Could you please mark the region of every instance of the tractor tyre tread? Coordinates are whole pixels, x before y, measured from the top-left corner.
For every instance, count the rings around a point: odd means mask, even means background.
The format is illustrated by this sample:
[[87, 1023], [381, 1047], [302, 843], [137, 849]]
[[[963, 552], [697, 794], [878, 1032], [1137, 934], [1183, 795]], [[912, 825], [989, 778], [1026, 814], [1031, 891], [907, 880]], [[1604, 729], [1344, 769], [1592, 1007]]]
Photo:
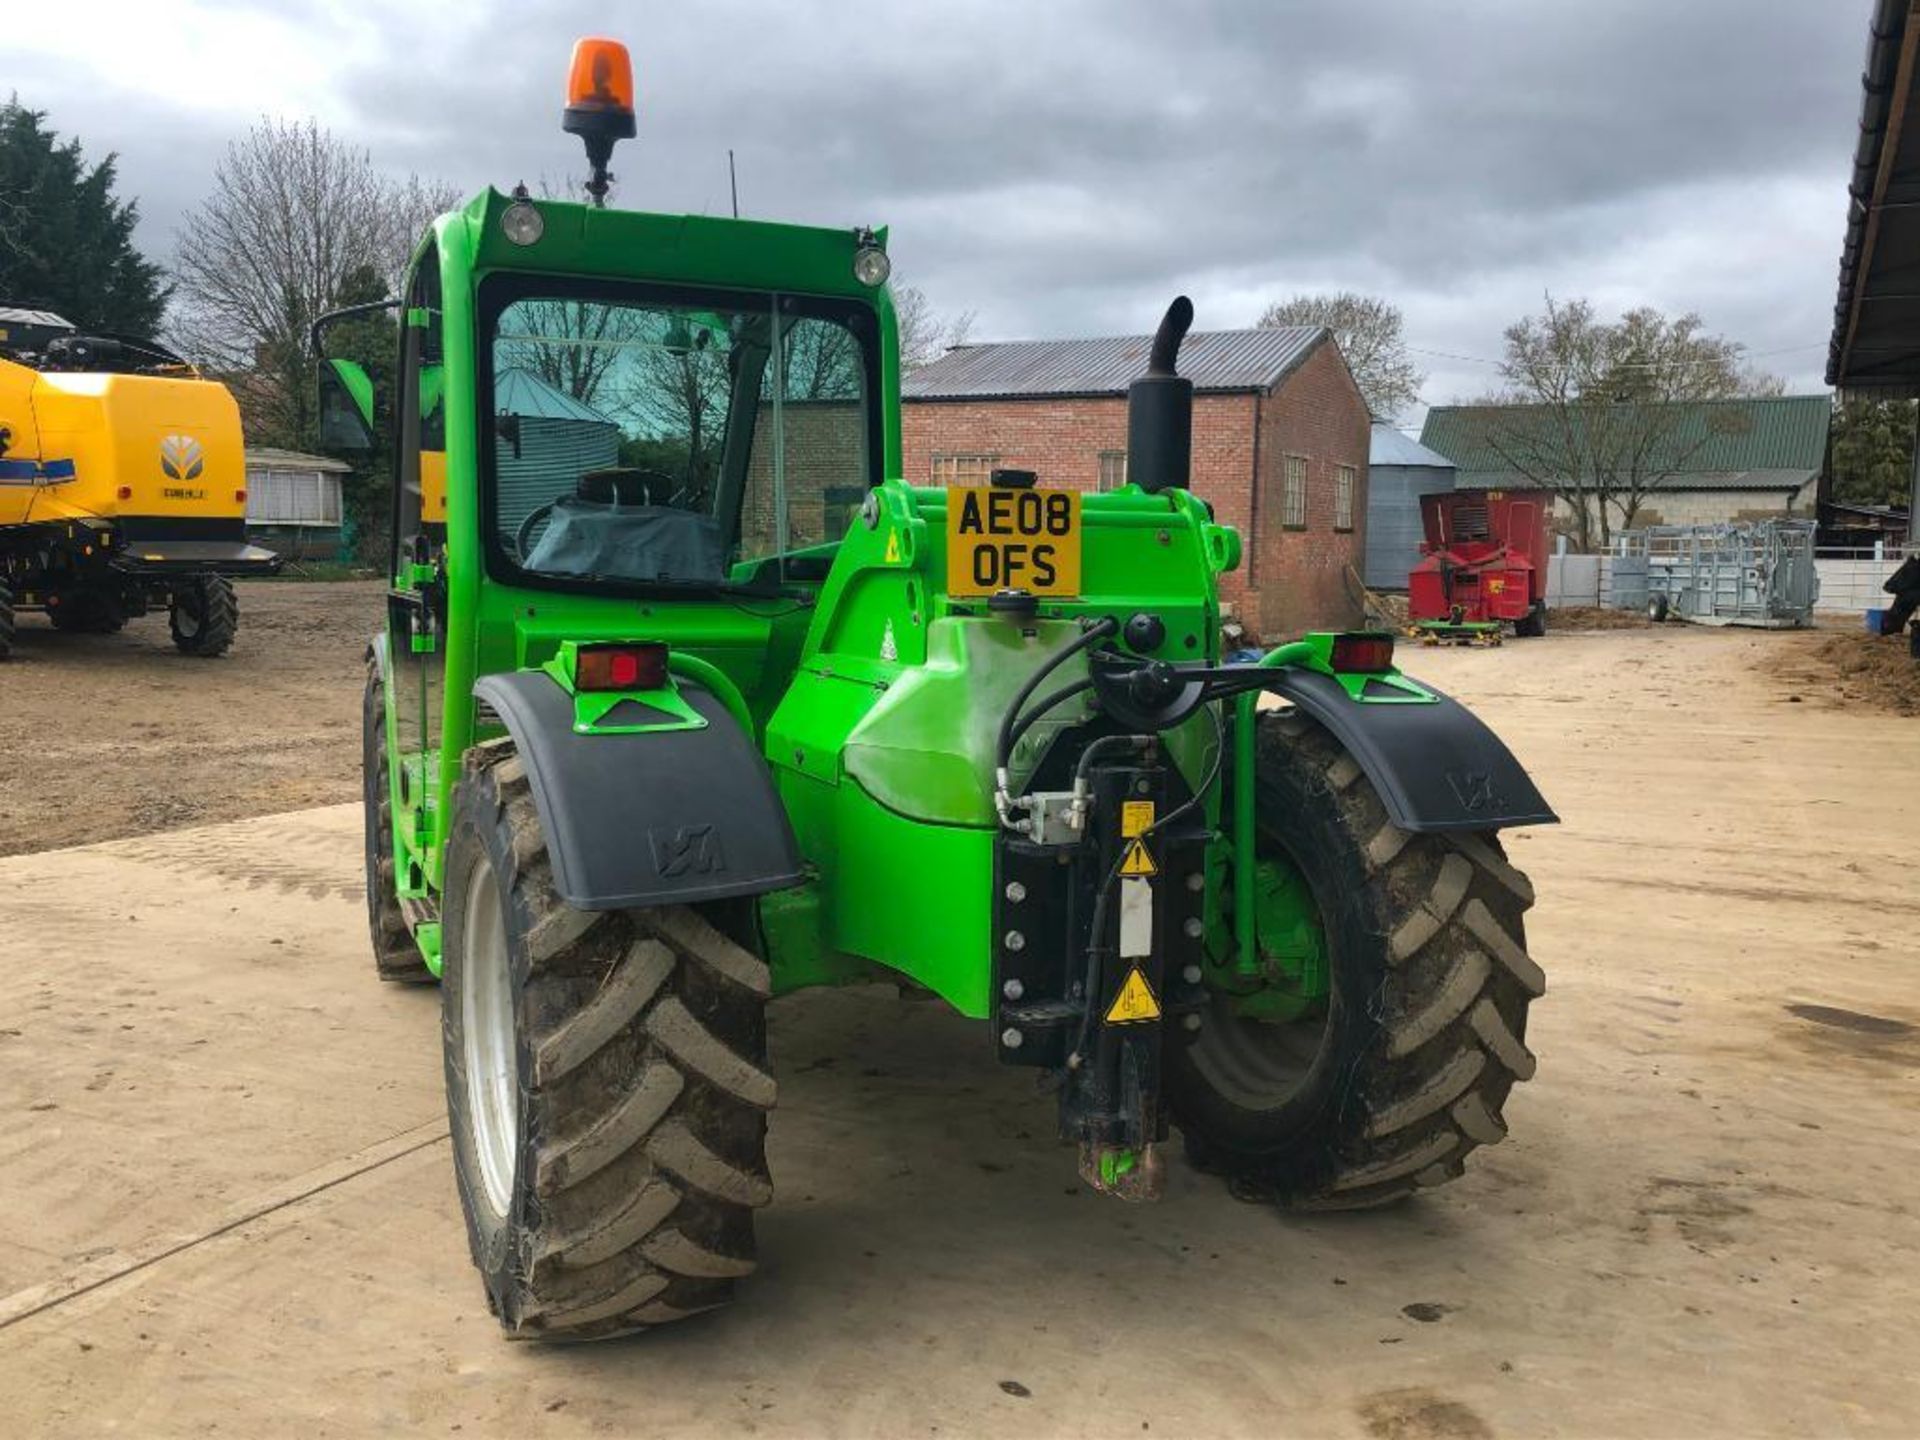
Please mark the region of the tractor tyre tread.
[[363, 696], [363, 801], [366, 857], [365, 872], [371, 946], [379, 979], [404, 984], [434, 984], [437, 980], [413, 939], [398, 900], [392, 833], [390, 776], [385, 738], [384, 682], [371, 651], [366, 658], [366, 680]]
[[1325, 917], [1332, 947], [1374, 948], [1359, 1000], [1335, 1004], [1325, 1064], [1285, 1145], [1270, 1131], [1255, 1141], [1251, 1129], [1223, 1133], [1217, 1095], [1203, 1103], [1175, 1088], [1175, 1114], [1196, 1164], [1225, 1174], [1236, 1190], [1300, 1210], [1371, 1209], [1460, 1176], [1469, 1152], [1505, 1137], [1503, 1109], [1513, 1085], [1533, 1075], [1535, 1059], [1524, 1043], [1527, 1006], [1545, 990], [1544, 975], [1525, 949], [1523, 915], [1535, 898], [1530, 881], [1507, 860], [1494, 833], [1391, 835], [1385, 809], [1370, 781], [1352, 777], [1353, 758], [1319, 722], [1297, 713], [1264, 719], [1258, 741], [1261, 820], [1316, 811], [1326, 820], [1309, 838], [1324, 851], [1325, 883], [1345, 898], [1346, 908]]
[[16, 629], [16, 616], [11, 588], [0, 582], [0, 662], [10, 658], [14, 645]]
[[[766, 967], [700, 911], [687, 907], [575, 912], [556, 893], [537, 807], [510, 738], [469, 749], [454, 799], [454, 845], [470, 845], [493, 828], [488, 853], [507, 899], [522, 1051], [523, 1140], [504, 1246], [490, 1250], [475, 1220], [477, 1179], [464, 1161], [457, 1167], [474, 1251], [496, 1313], [510, 1337], [545, 1341], [586, 1341], [643, 1331], [721, 1306], [756, 1264], [752, 1212], [772, 1198], [764, 1141], [776, 1085], [766, 1069]], [[456, 1091], [458, 958], [449, 944], [450, 991], [444, 1005], [451, 1097]], [[449, 877], [464, 874], [449, 851]], [[455, 1100], [456, 1150], [462, 1123]]]
[[[176, 594], [169, 613], [169, 623], [173, 644], [184, 654], [200, 658], [213, 658], [224, 654], [232, 645], [239, 627], [239, 604], [232, 582], [222, 575], [201, 575], [187, 582]], [[183, 629], [181, 623], [182, 599], [191, 594], [201, 608], [200, 623], [193, 629]]]

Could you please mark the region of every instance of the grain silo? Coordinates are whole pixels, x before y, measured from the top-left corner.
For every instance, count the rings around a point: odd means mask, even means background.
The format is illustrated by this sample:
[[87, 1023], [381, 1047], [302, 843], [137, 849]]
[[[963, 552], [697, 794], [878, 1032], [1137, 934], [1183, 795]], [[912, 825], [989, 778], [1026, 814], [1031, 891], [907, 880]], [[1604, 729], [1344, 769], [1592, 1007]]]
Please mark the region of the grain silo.
[[1405, 590], [1409, 573], [1419, 557], [1423, 534], [1419, 496], [1455, 489], [1455, 467], [1452, 461], [1423, 445], [1383, 420], [1371, 425], [1364, 580], [1371, 589]]

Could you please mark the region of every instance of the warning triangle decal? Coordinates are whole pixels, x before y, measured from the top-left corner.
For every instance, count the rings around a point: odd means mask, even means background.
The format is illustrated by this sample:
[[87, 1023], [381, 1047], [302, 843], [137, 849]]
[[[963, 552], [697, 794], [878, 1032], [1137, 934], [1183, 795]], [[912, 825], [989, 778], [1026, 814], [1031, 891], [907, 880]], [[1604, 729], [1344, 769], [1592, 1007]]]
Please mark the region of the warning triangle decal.
[[1109, 1024], [1139, 1023], [1158, 1019], [1161, 1014], [1159, 1005], [1141, 970], [1137, 966], [1130, 969], [1127, 978], [1105, 1015], [1105, 1021]]
[[1157, 867], [1143, 840], [1137, 836], [1131, 840], [1122, 860], [1119, 874], [1124, 877], [1147, 877], [1158, 875]]
[[891, 530], [889, 534], [884, 557], [886, 563], [898, 563], [902, 559], [899, 541], [899, 531]]

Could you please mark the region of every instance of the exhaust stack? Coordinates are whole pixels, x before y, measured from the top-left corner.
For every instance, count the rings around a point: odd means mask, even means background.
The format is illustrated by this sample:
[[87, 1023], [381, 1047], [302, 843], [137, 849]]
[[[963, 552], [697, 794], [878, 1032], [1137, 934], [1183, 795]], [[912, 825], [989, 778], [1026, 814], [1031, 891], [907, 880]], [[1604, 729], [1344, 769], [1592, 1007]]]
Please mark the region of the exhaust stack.
[[1190, 482], [1193, 383], [1175, 372], [1179, 348], [1194, 318], [1192, 302], [1181, 295], [1170, 305], [1156, 332], [1146, 373], [1131, 383], [1128, 393], [1128, 478], [1148, 493], [1171, 488], [1187, 488]]

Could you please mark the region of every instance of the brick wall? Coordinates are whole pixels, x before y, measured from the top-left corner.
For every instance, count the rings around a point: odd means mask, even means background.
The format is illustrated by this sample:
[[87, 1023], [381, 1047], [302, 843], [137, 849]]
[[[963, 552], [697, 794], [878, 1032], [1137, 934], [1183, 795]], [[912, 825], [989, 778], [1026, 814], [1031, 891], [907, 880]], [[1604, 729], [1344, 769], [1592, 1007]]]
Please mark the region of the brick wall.
[[[1258, 608], [1248, 619], [1263, 639], [1275, 644], [1313, 628], [1342, 628], [1360, 623], [1361, 609], [1345, 574], [1349, 565], [1358, 574], [1364, 562], [1367, 462], [1370, 439], [1370, 414], [1335, 346], [1323, 343], [1270, 395], [1261, 400], [1258, 493], [1253, 526], [1242, 530], [1252, 559], [1251, 581], [1258, 593]], [[1281, 500], [1286, 455], [1302, 456], [1307, 462], [1306, 521], [1303, 529], [1283, 527]], [[1352, 529], [1335, 530], [1336, 474], [1341, 464], [1354, 468]]]
[[[784, 465], [789, 544], [793, 549], [841, 538], [866, 491], [862, 458], [866, 443], [864, 413], [858, 401], [788, 401], [783, 405]], [[778, 547], [774, 506], [772, 405], [763, 403], [756, 420], [743, 501], [741, 554], [744, 559], [774, 553]]]

